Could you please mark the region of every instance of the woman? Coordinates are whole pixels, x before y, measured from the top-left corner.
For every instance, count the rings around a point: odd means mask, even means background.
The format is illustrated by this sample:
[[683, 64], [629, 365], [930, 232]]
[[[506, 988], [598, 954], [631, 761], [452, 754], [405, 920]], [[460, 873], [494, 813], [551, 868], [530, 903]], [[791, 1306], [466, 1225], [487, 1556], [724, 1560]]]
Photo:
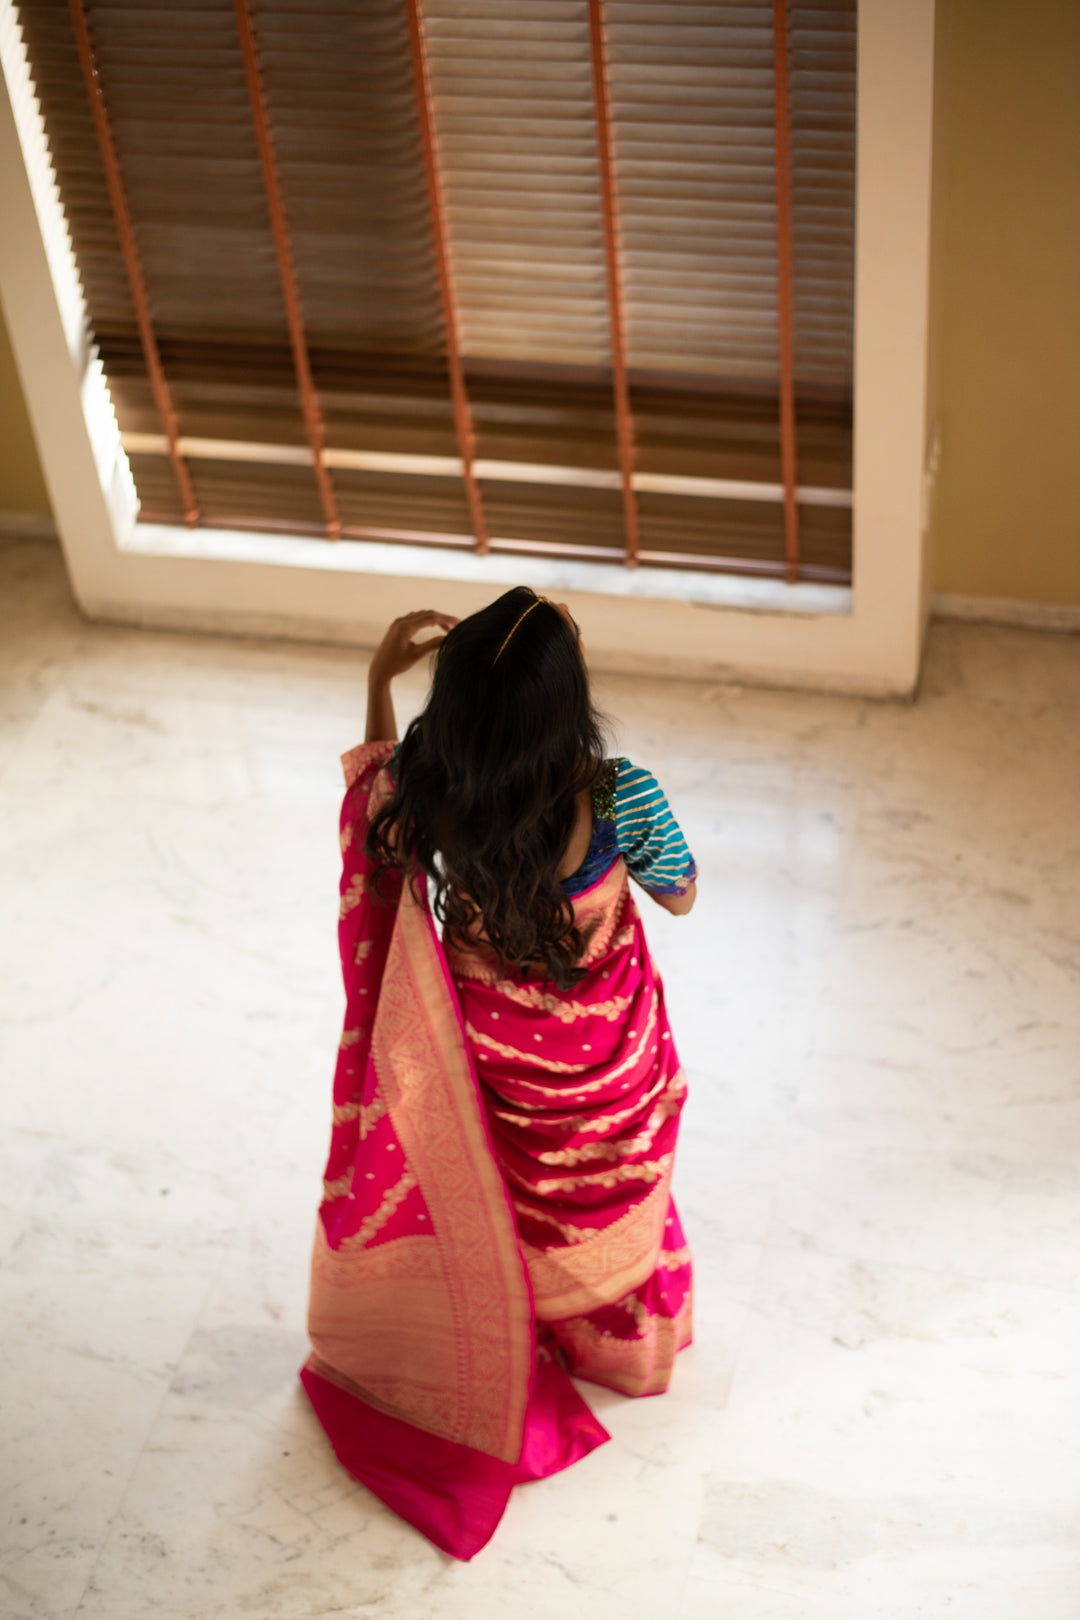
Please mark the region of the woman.
[[[313, 1350], [300, 1378], [343, 1466], [444, 1551], [467, 1560], [491, 1538], [515, 1483], [550, 1475], [610, 1438], [574, 1389], [569, 1374], [636, 1396], [664, 1391], [676, 1352], [690, 1340], [691, 1262], [668, 1189], [684, 1086], [656, 975], [628, 884], [628, 871], [669, 912], [688, 912], [695, 897], [695, 866], [652, 776], [622, 760], [605, 761], [578, 631], [566, 608], [520, 587], [462, 622], [428, 611], [395, 621], [371, 663], [366, 744], [345, 756], [340, 939], [347, 1007], [334, 1088], [334, 1125], [313, 1261], [309, 1325]], [[437, 648], [430, 701], [398, 746], [390, 689], [393, 677]]]

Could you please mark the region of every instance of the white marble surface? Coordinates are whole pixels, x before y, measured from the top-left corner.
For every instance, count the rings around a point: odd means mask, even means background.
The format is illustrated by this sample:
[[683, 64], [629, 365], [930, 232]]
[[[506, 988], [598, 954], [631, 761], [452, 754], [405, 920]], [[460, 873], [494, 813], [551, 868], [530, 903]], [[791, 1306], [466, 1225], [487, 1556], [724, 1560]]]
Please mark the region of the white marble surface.
[[692, 1089], [676, 1182], [698, 1267], [698, 1335], [667, 1398], [636, 1403], [593, 1392], [615, 1440], [565, 1476], [518, 1491], [493, 1545], [468, 1567], [449, 1562], [340, 1473], [299, 1391], [307, 1258], [321, 1171], [340, 998], [334, 948], [338, 753], [360, 733], [364, 660], [354, 652], [91, 628], [73, 614], [55, 550], [43, 542], [0, 547], [0, 854], [3, 1095], [0, 1191], [4, 1426], [0, 1611], [7, 1620], [376, 1617], [385, 1620], [662, 1616], [666, 1620], [1075, 1620], [1080, 1614], [1080, 989], [1080, 640], [954, 624], [934, 629], [921, 700], [913, 708], [803, 695], [610, 678], [599, 689], [625, 751], [658, 771], [702, 865], [701, 901], [690, 919], [648, 915]]

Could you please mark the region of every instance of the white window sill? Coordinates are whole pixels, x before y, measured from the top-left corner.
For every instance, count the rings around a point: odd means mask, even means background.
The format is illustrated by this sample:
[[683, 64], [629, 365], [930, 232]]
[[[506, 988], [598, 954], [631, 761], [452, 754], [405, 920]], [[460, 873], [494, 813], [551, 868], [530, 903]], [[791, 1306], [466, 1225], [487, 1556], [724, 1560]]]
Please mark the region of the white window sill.
[[300, 537], [206, 528], [196, 530], [141, 522], [120, 549], [138, 555], [214, 561], [254, 563], [323, 571], [510, 586], [527, 583], [546, 592], [561, 591], [629, 598], [687, 602], [709, 608], [811, 616], [851, 614], [853, 593], [849, 586], [805, 582], [789, 585], [779, 579], [641, 566], [631, 569], [608, 563], [496, 553], [481, 557], [467, 550], [344, 540], [332, 543]]

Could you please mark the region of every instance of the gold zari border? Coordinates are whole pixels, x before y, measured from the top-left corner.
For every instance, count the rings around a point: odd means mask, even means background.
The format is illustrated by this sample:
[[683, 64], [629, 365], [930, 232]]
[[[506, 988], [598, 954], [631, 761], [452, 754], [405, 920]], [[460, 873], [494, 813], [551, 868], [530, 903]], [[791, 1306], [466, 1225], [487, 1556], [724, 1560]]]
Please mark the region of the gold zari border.
[[668, 1388], [676, 1354], [692, 1341], [693, 1293], [689, 1291], [675, 1319], [632, 1310], [643, 1329], [639, 1337], [624, 1339], [599, 1329], [585, 1317], [558, 1324], [556, 1336], [568, 1358], [573, 1376], [603, 1385], [627, 1396], [638, 1397], [663, 1393]]

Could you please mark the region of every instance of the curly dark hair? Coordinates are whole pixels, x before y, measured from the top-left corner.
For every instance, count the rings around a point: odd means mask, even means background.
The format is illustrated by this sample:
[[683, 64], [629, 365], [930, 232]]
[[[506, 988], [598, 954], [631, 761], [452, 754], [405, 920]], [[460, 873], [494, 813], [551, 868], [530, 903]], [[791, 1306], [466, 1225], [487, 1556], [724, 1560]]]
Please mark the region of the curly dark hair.
[[408, 727], [396, 762], [396, 789], [373, 818], [366, 841], [378, 889], [384, 874], [420, 868], [428, 877], [434, 911], [450, 944], [468, 948], [481, 936], [496, 952], [500, 970], [536, 971], [563, 990], [581, 980], [582, 941], [557, 874], [575, 823], [577, 795], [595, 784], [604, 760], [603, 724], [591, 701], [587, 671], [575, 628], [555, 606], [520, 586], [453, 627], [437, 651], [432, 689], [425, 709]]

